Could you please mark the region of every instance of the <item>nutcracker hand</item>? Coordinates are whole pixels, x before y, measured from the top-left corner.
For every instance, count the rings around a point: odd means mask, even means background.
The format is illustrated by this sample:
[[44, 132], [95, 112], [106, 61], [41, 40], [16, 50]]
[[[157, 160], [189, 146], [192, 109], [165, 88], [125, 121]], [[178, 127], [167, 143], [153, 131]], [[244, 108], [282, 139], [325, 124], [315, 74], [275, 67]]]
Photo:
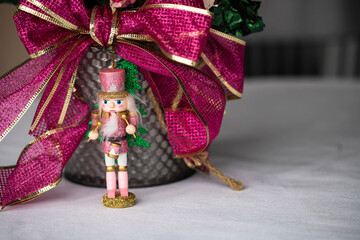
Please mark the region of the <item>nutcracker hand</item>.
[[130, 124], [130, 126], [129, 124], [126, 128], [126, 132], [129, 134], [135, 134], [136, 130], [136, 129], [135, 125]]
[[92, 131], [90, 131], [89, 135], [89, 139], [92, 140], [96, 140], [97, 139], [99, 135], [98, 132]]

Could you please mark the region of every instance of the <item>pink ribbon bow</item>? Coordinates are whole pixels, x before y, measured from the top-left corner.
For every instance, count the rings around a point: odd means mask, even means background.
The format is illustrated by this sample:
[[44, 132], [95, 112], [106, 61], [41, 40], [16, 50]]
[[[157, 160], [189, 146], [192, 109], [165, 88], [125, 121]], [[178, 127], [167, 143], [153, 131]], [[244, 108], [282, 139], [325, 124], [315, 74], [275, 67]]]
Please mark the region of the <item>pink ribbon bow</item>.
[[[63, 168], [86, 132], [88, 107], [74, 87], [78, 64], [90, 46], [94, 44], [106, 47], [116, 44], [116, 52], [125, 59], [137, 65], [163, 107], [165, 114], [169, 140], [177, 157], [191, 156], [207, 149], [209, 145], [219, 132], [225, 107], [226, 99], [241, 97], [243, 82], [243, 69], [244, 43], [240, 40], [210, 28], [212, 19], [211, 13], [204, 9], [202, 0], [150, 0], [138, 10], [112, 12], [109, 7], [99, 6], [91, 10], [86, 9], [81, 0], [20, 0], [18, 11], [14, 16], [19, 35], [30, 55], [30, 59], [0, 79], [0, 106], [1, 111], [0, 140], [12, 129], [42, 90], [45, 89], [29, 132], [36, 138], [22, 151], [16, 166], [0, 168], [0, 197], [2, 207], [26, 201], [54, 187], [60, 181]], [[152, 48], [144, 45], [143, 41], [155, 43], [157, 47]]]

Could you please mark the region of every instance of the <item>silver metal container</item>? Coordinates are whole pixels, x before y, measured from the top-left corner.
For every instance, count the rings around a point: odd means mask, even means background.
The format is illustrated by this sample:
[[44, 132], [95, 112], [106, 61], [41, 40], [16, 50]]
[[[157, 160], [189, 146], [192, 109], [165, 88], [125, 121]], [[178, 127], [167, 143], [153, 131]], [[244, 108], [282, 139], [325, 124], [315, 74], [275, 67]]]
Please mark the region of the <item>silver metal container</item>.
[[[146, 92], [148, 85], [140, 73], [137, 77], [141, 81], [137, 82], [145, 89], [140, 91], [136, 94], [148, 104], [142, 108], [148, 113], [143, 116], [143, 127], [150, 133], [141, 135], [145, 140], [151, 144], [150, 148], [134, 146], [128, 150], [128, 159], [129, 187], [138, 187], [151, 186], [169, 183], [183, 179], [193, 174], [193, 170], [187, 167], [183, 160], [173, 158], [173, 152], [167, 138], [167, 132], [160, 127], [153, 105], [149, 99]], [[102, 151], [102, 143], [95, 141], [86, 142], [88, 139], [84, 139], [68, 162], [65, 169], [65, 177], [74, 182], [90, 186], [105, 187], [105, 170], [104, 155]], [[100, 70], [111, 67], [111, 53], [100, 48], [95, 47], [91, 47], [86, 54], [80, 63], [78, 70], [78, 75], [76, 81], [76, 89], [81, 92], [85, 99], [89, 102], [90, 108], [95, 108], [97, 92], [100, 88], [99, 74]], [[122, 59], [115, 53], [114, 58], [115, 63]]]

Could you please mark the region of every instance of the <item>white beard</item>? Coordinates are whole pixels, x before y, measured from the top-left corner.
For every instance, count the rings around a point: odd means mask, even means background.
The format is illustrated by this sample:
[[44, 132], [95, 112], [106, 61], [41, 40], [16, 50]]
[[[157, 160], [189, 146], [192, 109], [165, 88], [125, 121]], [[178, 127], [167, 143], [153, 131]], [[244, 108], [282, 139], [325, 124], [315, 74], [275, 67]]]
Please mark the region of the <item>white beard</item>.
[[103, 137], [112, 137], [112, 136], [118, 129], [118, 123], [116, 113], [112, 112], [111, 114], [110, 112], [110, 120], [101, 127], [100, 134]]

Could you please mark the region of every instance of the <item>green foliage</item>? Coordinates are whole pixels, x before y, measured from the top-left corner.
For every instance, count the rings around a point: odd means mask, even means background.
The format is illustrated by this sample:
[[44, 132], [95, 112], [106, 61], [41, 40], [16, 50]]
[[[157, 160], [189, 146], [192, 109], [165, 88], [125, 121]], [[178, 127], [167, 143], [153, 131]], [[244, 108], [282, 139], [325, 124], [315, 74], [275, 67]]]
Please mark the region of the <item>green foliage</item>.
[[[86, 132], [84, 136], [84, 138], [89, 138], [89, 136], [90, 130], [86, 131]], [[91, 120], [89, 123], [88, 121], [88, 126], [89, 124], [91, 129], [92, 122]]]
[[139, 134], [146, 134], [149, 132], [139, 124], [138, 126], [137, 133], [135, 133], [136, 137], [136, 140], [133, 135], [127, 134], [127, 136], [128, 146], [131, 147], [137, 145], [135, 146], [146, 147], [151, 147], [151, 146], [146, 140], [142, 138]]
[[139, 124], [137, 131], [138, 132], [143, 134], [147, 134], [149, 132]]
[[125, 84], [125, 88], [129, 93], [134, 94], [135, 94], [135, 89], [140, 90], [142, 90], [142, 87], [136, 82], [140, 81], [136, 78], [135, 74], [138, 74], [137, 66], [128, 61], [124, 60], [120, 62], [119, 61], [118, 68], [126, 70], [125, 79], [126, 79]]
[[141, 115], [147, 115], [147, 113], [143, 110], [145, 109], [139, 108], [138, 109]]
[[131, 147], [135, 145], [137, 146], [144, 147], [151, 147], [151, 145], [146, 141], [138, 134], [136, 132], [135, 136], [136, 134], [136, 139], [134, 139], [133, 135], [129, 135], [128, 133], [127, 138], [127, 139], [129, 147]]
[[220, 4], [212, 8], [214, 15], [212, 26], [215, 29], [225, 33], [232, 34], [238, 36], [244, 36], [253, 33], [262, 31], [265, 26], [262, 19], [258, 14], [261, 2], [257, 1], [247, 0], [222, 0]]
[[[134, 64], [128, 61], [124, 60], [123, 60], [118, 63], [118, 67], [117, 68], [123, 69], [126, 71], [125, 76], [125, 89], [130, 93], [136, 95], [134, 90], [143, 90], [143, 88], [137, 82], [140, 80], [136, 78], [136, 74], [138, 74], [139, 73], [137, 69], [138, 67]], [[137, 133], [135, 133], [136, 137], [136, 140], [133, 135], [131, 135], [127, 134], [127, 138], [129, 147], [131, 147], [135, 145], [137, 146], [146, 147], [150, 147], [151, 145], [138, 134], [146, 134], [149, 132], [145, 129], [139, 124], [138, 126]], [[140, 106], [138, 109], [141, 115], [147, 115], [147, 114]]]

